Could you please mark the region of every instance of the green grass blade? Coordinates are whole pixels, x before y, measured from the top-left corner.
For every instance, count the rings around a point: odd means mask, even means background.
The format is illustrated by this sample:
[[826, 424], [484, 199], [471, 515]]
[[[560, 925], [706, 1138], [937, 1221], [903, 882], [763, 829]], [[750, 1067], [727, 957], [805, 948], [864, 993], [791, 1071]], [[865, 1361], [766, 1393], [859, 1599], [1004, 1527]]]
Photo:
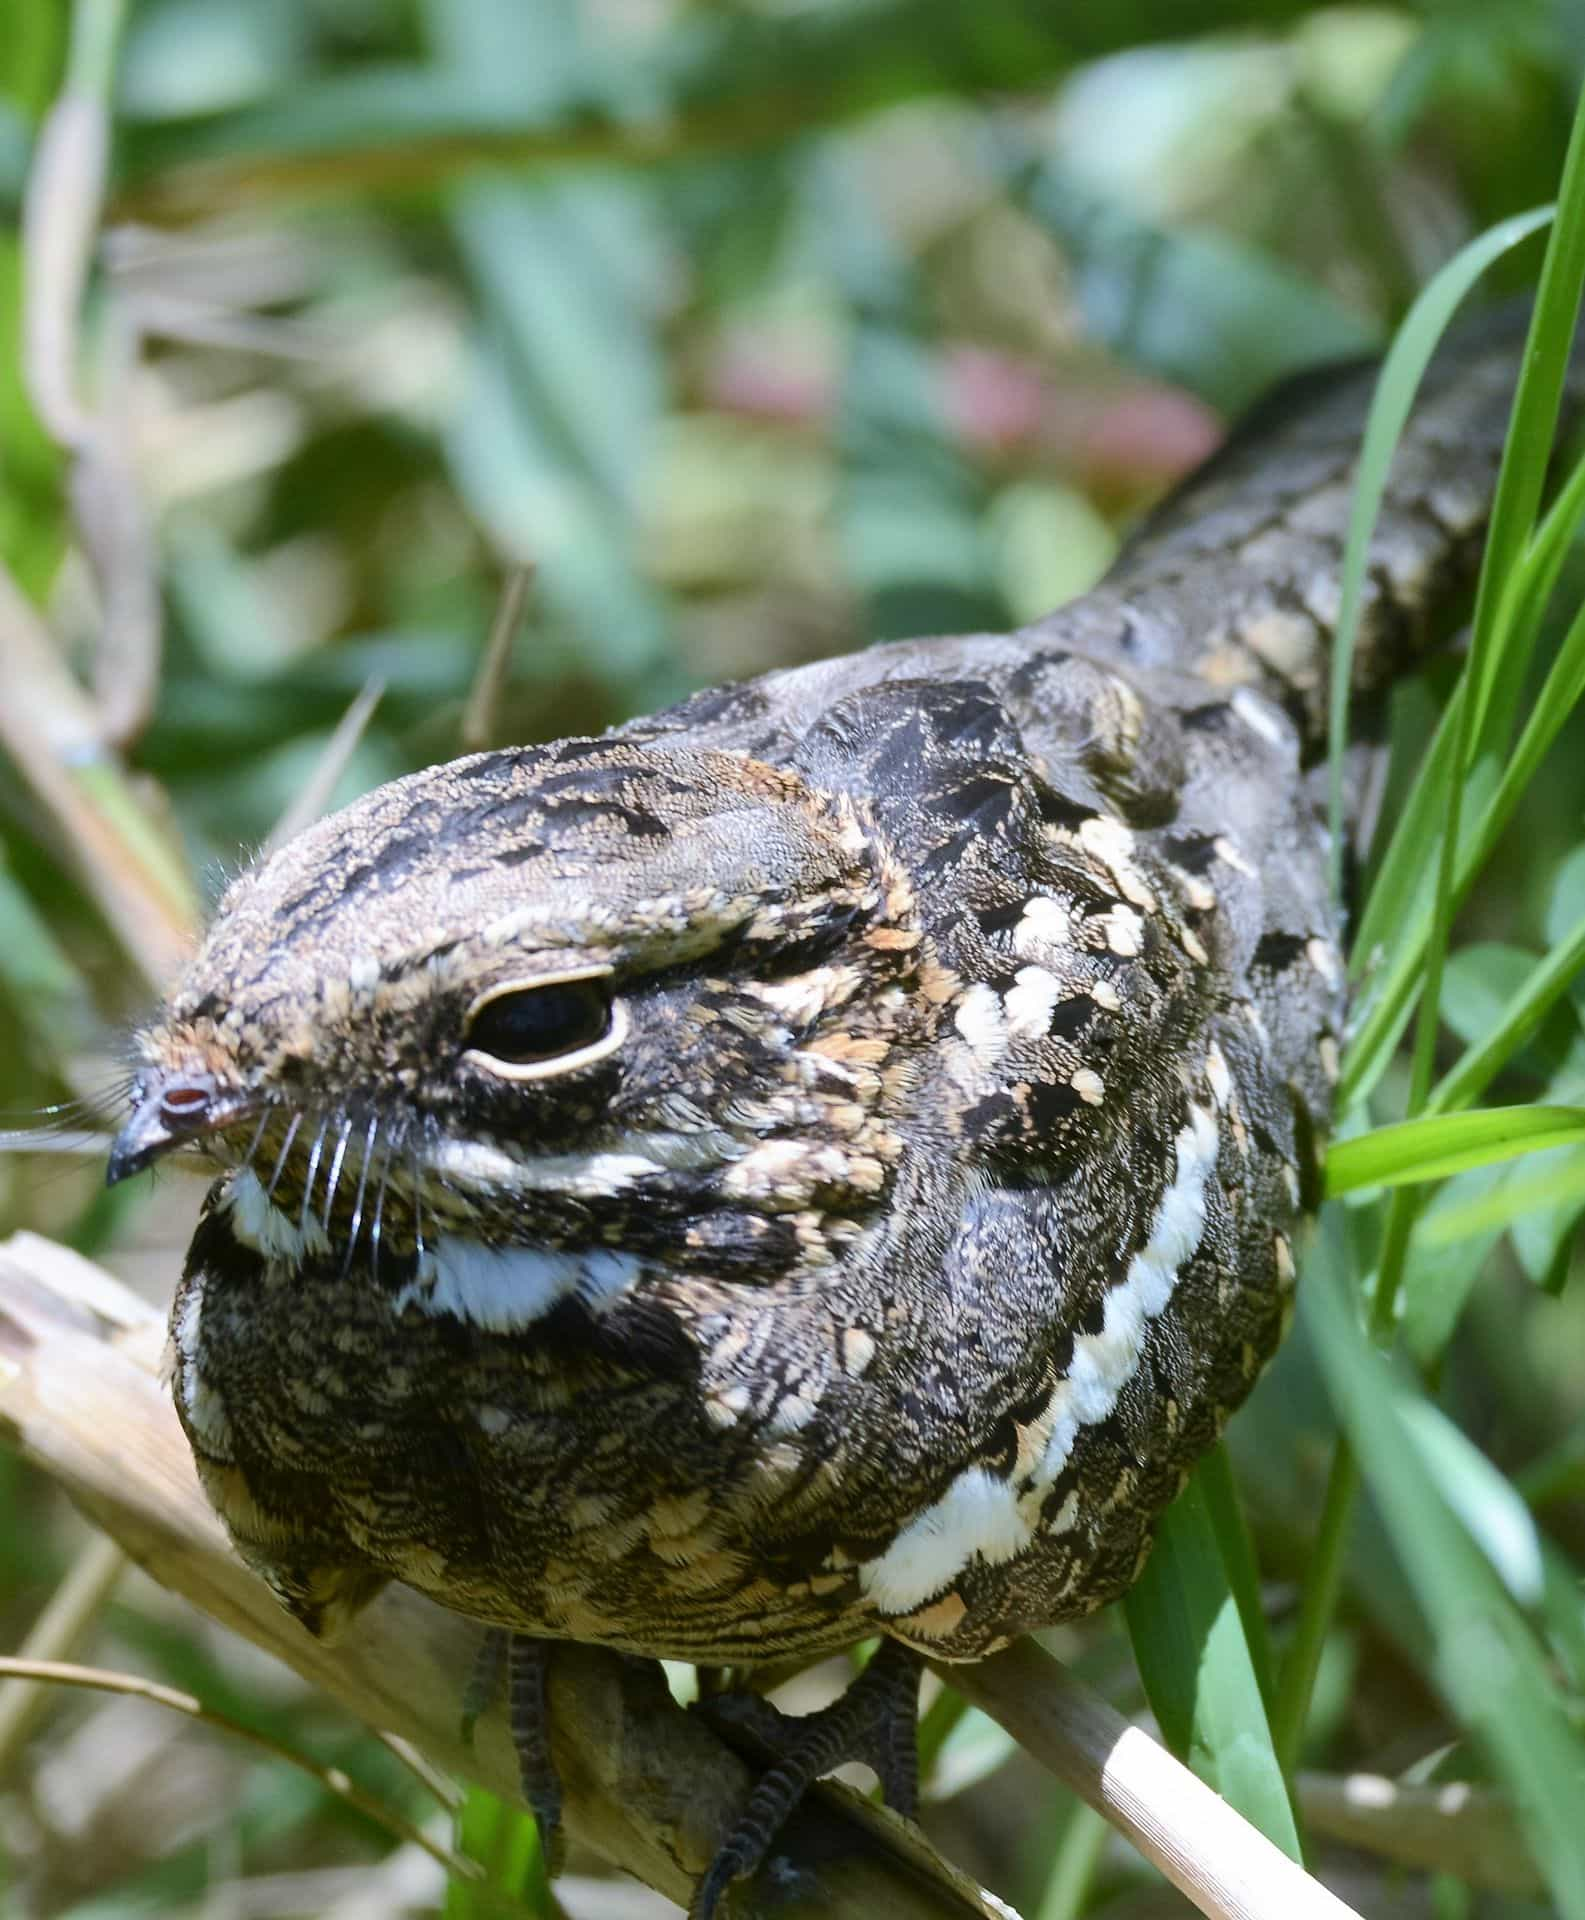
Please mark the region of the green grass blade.
[[1340, 891], [1344, 842], [1344, 766], [1355, 638], [1371, 539], [1387, 485], [1393, 455], [1410, 414], [1423, 374], [1457, 308], [1493, 262], [1552, 220], [1554, 210], [1545, 206], [1503, 221], [1471, 241], [1433, 277], [1414, 302], [1385, 359], [1375, 389], [1362, 446], [1343, 561], [1340, 608], [1331, 666], [1329, 800], [1334, 894]]
[[1228, 1574], [1201, 1469], [1162, 1520], [1146, 1571], [1123, 1601], [1141, 1679], [1168, 1745], [1261, 1831], [1296, 1859], [1303, 1859], [1297, 1823], [1272, 1738], [1257, 1663], [1245, 1632], [1243, 1614]]
[[[1391, 956], [1380, 976], [1367, 986], [1365, 1003], [1343, 1065], [1339, 1100], [1345, 1107], [1368, 1094], [1386, 1067], [1414, 1004], [1432, 926], [1433, 891], [1424, 870], [1426, 845], [1430, 844], [1438, 789], [1432, 761], [1440, 761], [1443, 782], [1454, 739], [1456, 708], [1450, 703], [1428, 757], [1428, 774], [1415, 786], [1387, 859], [1390, 864], [1402, 844], [1406, 856], [1395, 869], [1385, 864], [1360, 928], [1358, 953], [1365, 953], [1369, 942], [1385, 939], [1388, 923], [1397, 921]], [[1478, 822], [1460, 849], [1454, 885], [1454, 908], [1461, 906], [1572, 711], [1585, 694], [1585, 609], [1573, 620], [1517, 742], [1494, 787], [1488, 769], [1476, 769], [1470, 782], [1479, 812]]]
[[[1429, 757], [1422, 779], [1435, 784], [1411, 803], [1415, 834], [1400, 826], [1364, 915], [1356, 952], [1364, 966], [1400, 946], [1394, 935], [1406, 919], [1413, 936], [1414, 962], [1394, 956], [1391, 990], [1373, 997], [1367, 1025], [1344, 1067], [1344, 1098], [1357, 1098], [1381, 1066], [1423, 972], [1430, 994], [1416, 1039], [1412, 1109], [1429, 1093], [1438, 979], [1466, 865], [1462, 841], [1467, 797], [1483, 808], [1497, 777], [1496, 761], [1509, 732], [1538, 630], [1543, 590], [1555, 573], [1565, 532], [1563, 519], [1549, 519], [1537, 532], [1536, 517], [1549, 466], [1585, 279], [1585, 111], [1576, 116], [1500, 467], [1476, 602], [1469, 662], [1443, 736], [1454, 744]], [[1430, 846], [1440, 843], [1437, 880], [1426, 921], [1420, 884]], [[1445, 827], [1426, 836], [1438, 823], [1437, 797], [1446, 792]], [[1579, 506], [1576, 486], [1569, 484], [1563, 515]]]
[[934, 1770], [946, 1743], [969, 1710], [967, 1701], [952, 1688], [944, 1687], [920, 1718], [917, 1734], [917, 1746], [921, 1784], [928, 1793], [932, 1785]]
[[1585, 1920], [1585, 1826], [1578, 1815], [1585, 1789], [1585, 1748], [1551, 1683], [1543, 1653], [1483, 1554], [1446, 1504], [1403, 1415], [1415, 1398], [1365, 1338], [1352, 1307], [1342, 1222], [1332, 1209], [1308, 1265], [1300, 1300], [1337, 1411], [1364, 1471], [1435, 1646], [1434, 1678], [1464, 1724], [1478, 1735], [1510, 1792], [1564, 1920]]
[[1447, 1203], [1427, 1212], [1420, 1233], [1420, 1246], [1445, 1256], [1445, 1250], [1470, 1241], [1519, 1228], [1556, 1209], [1572, 1215], [1585, 1208], [1585, 1150], [1576, 1149], [1535, 1163], [1537, 1171], [1524, 1177], [1499, 1178], [1494, 1184], [1466, 1194], [1453, 1187], [1444, 1190]]
[[1585, 1107], [1535, 1105], [1484, 1109], [1473, 1112], [1428, 1115], [1379, 1128], [1335, 1143], [1328, 1152], [1325, 1178], [1328, 1197], [1372, 1187], [1399, 1187], [1440, 1179], [1449, 1174], [1557, 1146], [1585, 1142]]
[[[1462, 679], [1468, 691], [1460, 703], [1445, 826], [1440, 836], [1436, 893], [1411, 1068], [1408, 1112], [1419, 1113], [1429, 1096], [1439, 1018], [1440, 986], [1456, 908], [1456, 880], [1467, 784], [1478, 764], [1494, 764], [1508, 735], [1538, 624], [1517, 625], [1509, 613], [1517, 599], [1516, 574], [1533, 530], [1554, 444], [1585, 277], [1585, 105], [1583, 101], [1574, 118], [1553, 225], [1531, 316], [1499, 472], [1476, 596], [1469, 656]], [[1390, 1313], [1412, 1217], [1411, 1202], [1395, 1200], [1389, 1215], [1389, 1242], [1397, 1263], [1384, 1257], [1378, 1277], [1377, 1314]], [[1393, 1220], [1402, 1221], [1403, 1232], [1392, 1235]]]
[[1460, 1520], [1514, 1599], [1525, 1608], [1535, 1608], [1543, 1597], [1544, 1579], [1540, 1539], [1529, 1511], [1511, 1483], [1441, 1410], [1424, 1398], [1405, 1398], [1400, 1412], [1425, 1469], [1451, 1512]]
[[1470, 1047], [1436, 1085], [1426, 1107], [1430, 1113], [1450, 1113], [1466, 1106], [1478, 1096], [1545, 1020], [1549, 1012], [1568, 992], [1585, 963], [1585, 921], [1581, 921], [1567, 938], [1537, 963], [1507, 1006], [1494, 1029], [1483, 1041]]
[[456, 1851], [480, 1863], [487, 1877], [476, 1882], [453, 1876], [448, 1880], [443, 1909], [444, 1920], [551, 1920], [558, 1920], [560, 1911], [546, 1876], [536, 1823], [530, 1812], [509, 1805], [483, 1788], [470, 1786], [456, 1815]]
[[1112, 1830], [1104, 1817], [1083, 1803], [1075, 1803], [1062, 1833], [1038, 1905], [1031, 1911], [1031, 1920], [1078, 1920], [1088, 1907], [1093, 1884]]
[[1469, 670], [1475, 689], [1469, 758], [1495, 747], [1507, 730], [1519, 695], [1528, 649], [1500, 645], [1502, 602], [1515, 599], [1548, 477], [1585, 283], [1585, 108], [1576, 111], [1557, 202], [1557, 216], [1543, 263], [1498, 480], [1477, 596]]
[[1261, 1594], [1258, 1564], [1225, 1444], [1218, 1443], [1201, 1461], [1196, 1474], [1215, 1536], [1224, 1572], [1238, 1607], [1253, 1669], [1269, 1716], [1275, 1693], [1275, 1671], [1265, 1610]]
[[1533, 617], [1549, 600], [1575, 536], [1585, 519], [1585, 458], [1575, 463], [1540, 522], [1518, 571], [1522, 606], [1515, 617]]
[[1339, 1444], [1334, 1451], [1297, 1621], [1281, 1669], [1277, 1694], [1271, 1717], [1274, 1746], [1286, 1773], [1290, 1775], [1299, 1764], [1311, 1703], [1343, 1581], [1349, 1530], [1359, 1486], [1358, 1466], [1345, 1442]]

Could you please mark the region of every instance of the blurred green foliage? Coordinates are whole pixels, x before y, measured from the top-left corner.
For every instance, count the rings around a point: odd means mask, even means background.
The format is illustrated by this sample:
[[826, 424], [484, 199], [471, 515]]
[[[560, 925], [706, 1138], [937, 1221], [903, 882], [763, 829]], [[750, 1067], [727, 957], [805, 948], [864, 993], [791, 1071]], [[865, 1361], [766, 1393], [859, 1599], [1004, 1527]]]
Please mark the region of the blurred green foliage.
[[[338, 717], [371, 680], [384, 691], [335, 797], [451, 753], [503, 575], [531, 564], [534, 596], [493, 727], [503, 742], [595, 729], [702, 684], [906, 634], [1018, 623], [1090, 584], [1127, 516], [1209, 448], [1224, 417], [1287, 369], [1378, 342], [1428, 275], [1478, 228], [1553, 195], [1585, 57], [1580, 0], [1320, 7], [1285, 0], [1119, 0], [1087, 7], [991, 0], [133, 0], [115, 69], [111, 203], [79, 349], [83, 392], [119, 421], [154, 528], [165, 637], [153, 720], [130, 754], [210, 891], [259, 845], [317, 767]], [[385, 1887], [391, 1912], [443, 1898], [356, 1819], [291, 1775], [125, 1711], [67, 1701], [0, 1788], [17, 1913], [194, 1913], [229, 1888], [254, 1912], [324, 1912]], [[1541, 1639], [1567, 1711], [1580, 1716], [1579, 1572], [1585, 1541], [1585, 1328], [1569, 1276], [1585, 1184], [1578, 1147], [1449, 1180], [1420, 1223], [1404, 1285], [1411, 1347], [1446, 1355], [1440, 1406], [1532, 1500], [1551, 1584]], [[33, 796], [0, 768], [0, 1106], [12, 1116], [110, 1083], [141, 991]], [[86, 670], [108, 638], [74, 535], [62, 461], [28, 405], [19, 209], [39, 122], [64, 80], [72, 9], [54, 0], [0, 6], [0, 557]], [[1390, 1491], [1354, 1544], [1344, 1610], [1326, 1648], [1307, 1761], [1470, 1776], [1484, 1764], [1458, 1733], [1463, 1697], [1400, 1570], [1406, 1548]], [[943, 1733], [933, 1828], [974, 1873], [1040, 1913], [1097, 1913], [1146, 1879], [974, 1714]], [[1530, 966], [1580, 919], [1585, 761], [1577, 723], [1548, 760], [1462, 926], [1445, 1008], [1448, 1055], [1490, 1031]], [[95, 1650], [193, 1688], [421, 1808], [383, 1750], [151, 1590], [129, 1584]], [[1278, 1631], [1311, 1545], [1334, 1422], [1310, 1341], [1297, 1336], [1233, 1434], [1233, 1454]], [[180, 1179], [108, 1202], [90, 1157], [0, 1155], [0, 1219], [89, 1246], [153, 1293], [169, 1284], [193, 1202]], [[0, 1632], [19, 1642], [81, 1534], [55, 1494], [0, 1458]], [[1574, 988], [1503, 1076], [1494, 1098], [1585, 1099], [1585, 994]], [[1114, 1620], [1064, 1633], [1063, 1651], [1126, 1704], [1136, 1685]], [[1425, 739], [1446, 666], [1399, 702], [1394, 731], [1409, 756]], [[1403, 1105], [1397, 1066], [1378, 1090], [1383, 1117]], [[1503, 264], [1512, 285], [1534, 276], [1536, 247]], [[1336, 1374], [1338, 1331], [1322, 1313], [1322, 1359]], [[1482, 1914], [1539, 1910], [1482, 1894]], [[1417, 1442], [1447, 1472], [1441, 1429]], [[1350, 1890], [1372, 1912], [1381, 1876]]]

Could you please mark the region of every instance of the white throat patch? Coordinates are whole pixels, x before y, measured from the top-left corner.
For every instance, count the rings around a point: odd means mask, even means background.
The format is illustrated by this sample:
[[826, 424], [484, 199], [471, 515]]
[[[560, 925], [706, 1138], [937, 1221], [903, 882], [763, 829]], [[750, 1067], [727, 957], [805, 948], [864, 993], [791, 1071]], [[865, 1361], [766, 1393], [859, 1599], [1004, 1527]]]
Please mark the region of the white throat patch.
[[415, 1275], [394, 1299], [396, 1312], [415, 1304], [428, 1314], [448, 1314], [489, 1331], [506, 1332], [524, 1329], [548, 1314], [561, 1300], [574, 1298], [597, 1312], [631, 1289], [642, 1272], [642, 1262], [633, 1254], [610, 1248], [560, 1249], [491, 1246], [457, 1236], [442, 1236], [426, 1247]]
[[232, 1230], [238, 1240], [268, 1258], [299, 1264], [308, 1254], [321, 1255], [330, 1250], [329, 1235], [310, 1209], [298, 1214], [287, 1213], [270, 1199], [256, 1173], [248, 1167], [232, 1175], [227, 1191]]

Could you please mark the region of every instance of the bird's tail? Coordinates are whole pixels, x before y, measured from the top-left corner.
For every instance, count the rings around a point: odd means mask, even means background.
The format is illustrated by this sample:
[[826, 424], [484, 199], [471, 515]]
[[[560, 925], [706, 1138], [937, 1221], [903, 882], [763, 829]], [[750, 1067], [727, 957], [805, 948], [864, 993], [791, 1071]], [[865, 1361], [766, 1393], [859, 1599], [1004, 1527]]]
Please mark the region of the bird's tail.
[[[1221, 451], [1166, 500], [1128, 542], [1097, 597], [1128, 622], [1128, 655], [1135, 664], [1185, 670], [1229, 686], [1252, 685], [1276, 699], [1298, 723], [1312, 754], [1324, 744], [1329, 656], [1340, 606], [1342, 561], [1360, 449], [1378, 363], [1357, 361], [1314, 369], [1282, 384], [1237, 427]], [[1354, 666], [1356, 692], [1380, 688], [1448, 628], [1474, 575], [1494, 492], [1528, 318], [1528, 307], [1509, 304], [1456, 329], [1431, 362], [1394, 458], [1366, 569]], [[1585, 364], [1577, 354], [1569, 375], [1570, 404], [1585, 400]]]

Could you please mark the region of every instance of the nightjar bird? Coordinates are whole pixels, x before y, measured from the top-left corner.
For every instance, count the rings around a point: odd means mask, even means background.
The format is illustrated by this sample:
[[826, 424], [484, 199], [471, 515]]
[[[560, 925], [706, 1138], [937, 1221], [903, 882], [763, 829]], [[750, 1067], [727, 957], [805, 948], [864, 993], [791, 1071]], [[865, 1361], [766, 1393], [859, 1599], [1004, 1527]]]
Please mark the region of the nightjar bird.
[[[218, 1169], [172, 1311], [174, 1397], [204, 1484], [242, 1555], [311, 1631], [330, 1634], [394, 1579], [507, 1635], [526, 1792], [549, 1829], [558, 1804], [544, 1727], [545, 1647], [565, 1638], [668, 1659], [736, 1665], [815, 1655], [879, 1633], [884, 1651], [828, 1714], [783, 1726], [785, 1752], [700, 1885], [698, 1915], [758, 1860], [805, 1782], [847, 1751], [871, 1754], [895, 1798], [910, 1803], [916, 1656], [965, 1661], [1119, 1596], [1142, 1569], [1155, 1519], [1248, 1391], [1284, 1329], [1336, 1071], [1345, 991], [1319, 783], [1328, 655], [1354, 464], [1373, 372], [1355, 366], [1291, 382], [1139, 531], [1099, 589], [1022, 632], [908, 641], [714, 690], [601, 736], [473, 755], [393, 782], [305, 832], [231, 885], [203, 947], [148, 1031], [112, 1180], [186, 1146]], [[1469, 328], [1434, 362], [1395, 464], [1368, 571], [1355, 679], [1360, 711], [1432, 636], [1479, 548], [1518, 358], [1513, 316]]]

